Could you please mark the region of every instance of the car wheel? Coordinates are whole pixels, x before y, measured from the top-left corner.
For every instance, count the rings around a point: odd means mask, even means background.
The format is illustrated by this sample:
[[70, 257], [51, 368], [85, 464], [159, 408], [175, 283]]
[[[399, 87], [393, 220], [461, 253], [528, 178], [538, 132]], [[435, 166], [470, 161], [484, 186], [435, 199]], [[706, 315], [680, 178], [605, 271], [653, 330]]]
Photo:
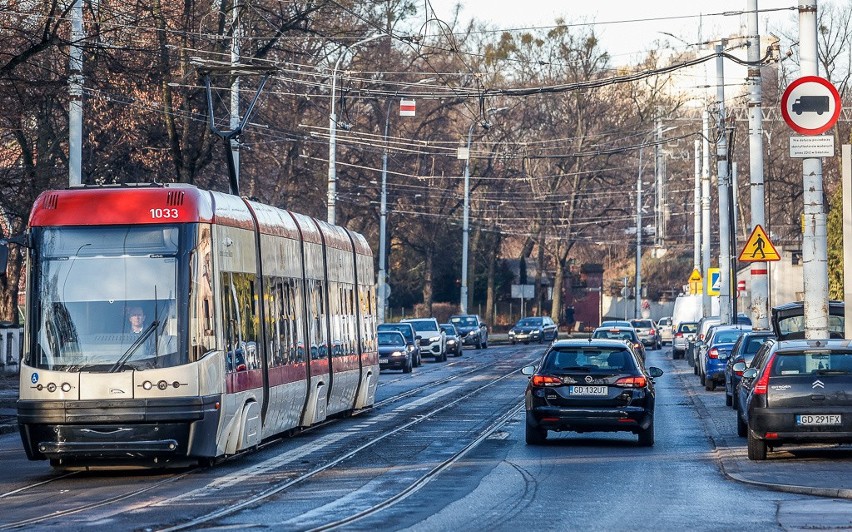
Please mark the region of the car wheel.
[[733, 402], [733, 397], [726, 392], [725, 397], [726, 406], [731, 406]]
[[482, 348], [485, 349], [489, 348], [488, 347], [488, 345], [487, 341], [484, 341], [482, 344]]
[[748, 439], [748, 457], [750, 460], [761, 461], [766, 459], [767, 455], [767, 446], [766, 442], [755, 437], [751, 431], [748, 431], [747, 437]]
[[511, 345], [515, 345], [516, 343], [516, 341], [515, 340], [511, 340]]
[[547, 436], [547, 430], [539, 428], [526, 424], [525, 439], [526, 443], [530, 445], [539, 445], [543, 444], [546, 440]]
[[654, 444], [654, 440], [655, 436], [654, 431], [654, 423], [653, 418], [647, 429], [641, 430], [638, 434], [638, 442], [640, 446], [645, 447], [652, 447]]
[[732, 403], [731, 405], [732, 409], [737, 410], [739, 406], [738, 402], [738, 397], [736, 389], [734, 389], [734, 391], [732, 395]]
[[743, 420], [738, 411], [736, 415], [737, 417], [737, 435], [740, 437], [747, 437], [748, 428], [747, 424]]
[[696, 365], [693, 365], [693, 371], [695, 375], [698, 375], [698, 369]]
[[442, 362], [446, 362], [448, 358], [446, 351], [443, 351], [442, 353], [441, 360]]
[[483, 348], [483, 345], [481, 339], [478, 339], [475, 346], [478, 350]]
[[406, 364], [403, 368], [403, 372], [406, 373], [411, 373], [413, 368], [413, 360], [409, 359]]

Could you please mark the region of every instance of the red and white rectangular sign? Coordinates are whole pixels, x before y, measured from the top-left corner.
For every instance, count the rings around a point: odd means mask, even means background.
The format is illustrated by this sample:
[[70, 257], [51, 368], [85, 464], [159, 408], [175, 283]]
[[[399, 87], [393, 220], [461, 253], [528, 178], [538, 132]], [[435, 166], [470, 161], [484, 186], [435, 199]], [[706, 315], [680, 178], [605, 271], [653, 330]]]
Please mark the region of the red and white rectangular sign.
[[411, 100], [401, 99], [400, 104], [400, 116], [406, 117], [404, 116], [414, 117], [416, 109], [416, 104], [415, 100]]

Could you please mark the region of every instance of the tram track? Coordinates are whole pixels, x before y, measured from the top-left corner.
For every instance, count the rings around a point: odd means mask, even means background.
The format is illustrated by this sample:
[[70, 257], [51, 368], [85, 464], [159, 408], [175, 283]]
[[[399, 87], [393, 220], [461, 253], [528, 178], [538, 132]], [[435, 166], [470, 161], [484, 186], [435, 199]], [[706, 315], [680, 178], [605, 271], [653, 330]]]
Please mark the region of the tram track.
[[[419, 408], [410, 412], [412, 419], [393, 428], [326, 463], [287, 480], [276, 484], [248, 500], [229, 505], [195, 518], [192, 521], [161, 530], [185, 530], [238, 512], [249, 505], [270, 498], [289, 489], [307, 484], [310, 479], [373, 447], [379, 442], [405, 431], [466, 400], [493, 385], [517, 373], [518, 364], [500, 358], [481, 361], [466, 359], [475, 362], [470, 367], [400, 392], [375, 403], [374, 407], [356, 413], [355, 417], [370, 413], [374, 414], [404, 400], [431, 390], [441, 390], [445, 385], [477, 373], [485, 372], [500, 364], [512, 364], [506, 373], [488, 382], [478, 383], [475, 389], [459, 396], [438, 407], [431, 406], [429, 412], [418, 414]], [[128, 500], [135, 501], [131, 507], [138, 506], [138, 500], [144, 497], [155, 502], [158, 507], [168, 506], [170, 502], [179, 498], [156, 492], [191, 475], [216, 472], [209, 467], [200, 467], [175, 473], [154, 483], [101, 499], [83, 503], [37, 516], [24, 518], [0, 524], [0, 530], [6, 530], [44, 524], [71, 515], [82, 514]], [[407, 495], [420, 489], [417, 482], [406, 490], [366, 511], [345, 519], [337, 527], [372, 515], [405, 499]], [[0, 499], [10, 499], [42, 486], [78, 476], [82, 471], [73, 471], [13, 489], [1, 494]], [[477, 443], [472, 442], [455, 456], [443, 461], [418, 482], [424, 486], [432, 478], [461, 458], [470, 449], [475, 447]], [[236, 455], [222, 460], [222, 465], [234, 466], [236, 459], [243, 459], [289, 438], [277, 437], [263, 443], [256, 452]], [[233, 475], [242, 479], [251, 477], [250, 471], [256, 464], [238, 465]], [[344, 420], [333, 419], [300, 432], [309, 433]], [[60, 482], [58, 487], [50, 488], [56, 491], [71, 491], [79, 489], [79, 485], [64, 486]], [[475, 441], [479, 442], [500, 426], [496, 423], [489, 431], [481, 433]], [[433, 371], [437, 371], [449, 365], [441, 365]], [[364, 417], [369, 421], [376, 416], [368, 416]], [[289, 465], [283, 471], [290, 471]], [[460, 360], [450, 364], [465, 362]], [[381, 411], [382, 416], [389, 414]], [[417, 404], [422, 399], [411, 403]]]
[[[186, 530], [211, 523], [217, 520], [237, 513], [306, 483], [319, 475], [336, 467], [358, 455], [367, 452], [392, 436], [408, 431], [413, 427], [457, 406], [493, 386], [519, 373], [521, 369], [515, 365], [512, 369], [489, 381], [479, 384], [473, 389], [436, 408], [432, 408], [427, 413], [413, 412], [412, 419], [402, 424], [397, 424], [366, 442], [296, 477], [254, 493], [251, 500], [242, 501], [196, 517], [184, 523], [154, 530], [165, 532]], [[332, 522], [310, 527], [311, 530], [328, 530], [346, 525], [373, 515], [398, 503], [422, 488], [448, 467], [457, 462], [515, 415], [523, 407], [523, 403], [514, 405], [483, 430], [470, 442], [450, 457], [431, 468], [417, 479], [393, 495], [363, 511]], [[504, 361], [499, 361], [477, 367], [478, 370], [497, 365]], [[452, 380], [462, 376], [458, 374], [444, 381]], [[167, 500], [159, 504], [168, 504]]]

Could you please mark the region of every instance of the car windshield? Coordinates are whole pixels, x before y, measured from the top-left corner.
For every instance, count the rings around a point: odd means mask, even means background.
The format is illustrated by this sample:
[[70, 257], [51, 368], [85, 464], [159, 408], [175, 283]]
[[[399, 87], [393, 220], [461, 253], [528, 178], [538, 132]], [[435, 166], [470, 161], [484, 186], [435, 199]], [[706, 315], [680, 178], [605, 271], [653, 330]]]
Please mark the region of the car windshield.
[[803, 352], [799, 353], [778, 353], [777, 358], [771, 368], [770, 376], [807, 375], [834, 374], [845, 374], [852, 373], [852, 352]]
[[446, 324], [448, 325], [441, 325], [441, 330], [448, 334], [454, 335], [457, 334], [455, 327], [452, 325]]
[[614, 348], [562, 348], [549, 352], [542, 365], [542, 371], [552, 373], [558, 373], [562, 371], [579, 371], [590, 372], [635, 371], [635, 365], [632, 357], [626, 349]]
[[516, 326], [521, 327], [531, 327], [538, 326], [542, 324], [542, 318], [524, 318], [517, 322]]
[[396, 332], [384, 331], [386, 332], [378, 332], [378, 342], [380, 346], [405, 346], [405, 339], [400, 333]]
[[377, 327], [379, 331], [383, 330], [387, 330], [398, 331], [403, 334], [403, 336], [410, 340], [414, 340], [413, 339], [410, 326], [406, 324], [405, 325], [399, 324], [382, 324]]
[[436, 331], [437, 329], [434, 322], [430, 321], [411, 321], [410, 324], [414, 327], [415, 331], [419, 332], [430, 331]]
[[471, 327], [476, 325], [476, 319], [472, 317], [455, 317], [451, 319], [452, 323], [458, 325]]

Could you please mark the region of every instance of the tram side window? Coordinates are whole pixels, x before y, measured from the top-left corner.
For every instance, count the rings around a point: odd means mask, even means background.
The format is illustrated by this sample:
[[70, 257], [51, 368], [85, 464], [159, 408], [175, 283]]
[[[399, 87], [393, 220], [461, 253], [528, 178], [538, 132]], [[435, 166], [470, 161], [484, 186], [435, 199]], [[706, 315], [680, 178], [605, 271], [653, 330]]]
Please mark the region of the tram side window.
[[257, 309], [256, 277], [251, 274], [228, 272], [222, 272], [222, 292], [224, 335], [228, 371], [237, 371], [252, 370], [260, 368], [260, 362], [257, 347], [259, 319]]
[[320, 359], [325, 357], [327, 353], [326, 324], [327, 319], [323, 295], [323, 282], [318, 280], [308, 280], [309, 312], [310, 355], [312, 359]]
[[359, 301], [361, 313], [362, 352], [371, 352], [377, 349], [375, 333], [376, 329], [374, 310], [375, 308], [375, 301], [373, 297], [373, 291], [367, 286], [358, 286], [359, 296]]
[[342, 289], [342, 294], [341, 296], [343, 303], [345, 319], [345, 336], [346, 354], [354, 356], [357, 352], [356, 343], [357, 345], [357, 324], [354, 300], [354, 287], [351, 285], [345, 285]]
[[341, 305], [339, 290], [340, 285], [336, 282], [329, 282], [329, 315], [331, 336], [332, 356], [341, 356], [343, 348], [343, 343]]
[[303, 360], [303, 353], [300, 353], [300, 342], [301, 334], [299, 329], [300, 317], [299, 306], [295, 279], [278, 279], [269, 281], [270, 295], [266, 298], [270, 305], [267, 311], [272, 356], [271, 363], [273, 367], [291, 363]]
[[199, 243], [193, 256], [192, 269], [192, 289], [190, 333], [193, 360], [198, 360], [207, 352], [216, 348], [216, 340], [213, 322], [213, 289], [210, 234], [209, 228], [203, 228], [199, 236]]

